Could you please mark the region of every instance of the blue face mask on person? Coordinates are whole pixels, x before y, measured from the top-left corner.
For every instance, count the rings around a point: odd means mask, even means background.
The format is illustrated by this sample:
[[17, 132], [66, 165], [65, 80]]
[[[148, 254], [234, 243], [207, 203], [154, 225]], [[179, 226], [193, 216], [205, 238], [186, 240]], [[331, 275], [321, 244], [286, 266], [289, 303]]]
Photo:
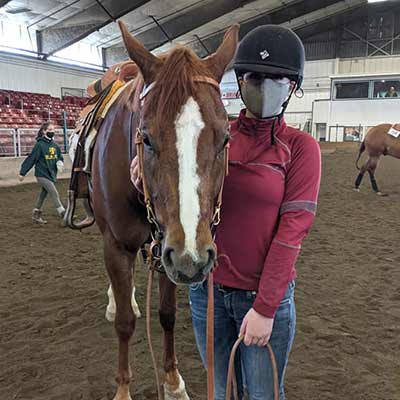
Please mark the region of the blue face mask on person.
[[281, 114], [283, 110], [283, 106], [285, 102], [289, 97], [291, 88], [290, 80], [287, 78], [272, 79], [267, 77], [263, 74], [252, 72], [246, 72], [241, 78], [241, 93], [242, 99], [249, 111], [258, 118], [269, 118], [277, 116]]

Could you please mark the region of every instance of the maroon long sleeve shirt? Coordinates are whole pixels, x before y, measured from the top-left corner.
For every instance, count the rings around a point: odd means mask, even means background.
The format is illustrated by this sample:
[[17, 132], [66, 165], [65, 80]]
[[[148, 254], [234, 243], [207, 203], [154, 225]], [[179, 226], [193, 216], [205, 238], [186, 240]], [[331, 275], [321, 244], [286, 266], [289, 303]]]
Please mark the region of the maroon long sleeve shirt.
[[288, 283], [296, 277], [295, 263], [298, 256], [302, 241], [311, 228], [315, 215], [320, 182], [321, 164], [319, 144], [309, 135], [286, 125], [284, 120], [276, 121], [274, 129], [275, 144], [271, 145], [272, 121], [246, 118], [243, 109], [238, 119], [231, 124], [230, 170], [224, 186], [221, 222], [217, 229], [216, 238], [218, 253], [218, 264], [214, 276], [215, 282], [226, 286], [258, 292], [253, 308], [259, 313], [269, 318], [273, 318], [287, 287]]

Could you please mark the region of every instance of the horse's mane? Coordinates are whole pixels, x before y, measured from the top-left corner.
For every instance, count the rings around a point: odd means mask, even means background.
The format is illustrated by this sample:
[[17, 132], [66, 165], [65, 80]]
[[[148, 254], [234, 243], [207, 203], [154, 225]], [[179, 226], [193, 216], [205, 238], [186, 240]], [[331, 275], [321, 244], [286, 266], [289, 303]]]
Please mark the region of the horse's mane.
[[210, 73], [193, 51], [182, 46], [178, 46], [166, 54], [162, 56], [163, 62], [162, 66], [157, 75], [155, 85], [148, 95], [148, 99], [145, 103], [146, 108], [145, 112], [155, 116], [155, 124], [158, 131], [161, 131], [161, 127], [167, 124], [173, 124], [182, 107], [190, 96], [194, 96], [196, 92], [196, 85], [193, 81], [193, 77], [199, 75], [209, 75]]

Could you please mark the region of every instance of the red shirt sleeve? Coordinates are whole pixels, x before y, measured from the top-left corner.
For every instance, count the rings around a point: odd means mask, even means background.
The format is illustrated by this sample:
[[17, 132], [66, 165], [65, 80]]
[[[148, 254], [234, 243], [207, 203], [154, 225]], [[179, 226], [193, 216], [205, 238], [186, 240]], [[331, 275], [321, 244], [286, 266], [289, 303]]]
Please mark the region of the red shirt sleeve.
[[259, 313], [269, 318], [273, 318], [286, 290], [299, 253], [302, 241], [308, 233], [313, 223], [316, 209], [320, 183], [321, 169], [321, 160], [319, 144], [310, 136], [304, 134], [294, 140], [299, 141], [292, 148], [291, 160], [286, 177], [286, 185], [284, 198], [281, 207], [278, 228], [266, 257], [257, 295], [253, 308]]

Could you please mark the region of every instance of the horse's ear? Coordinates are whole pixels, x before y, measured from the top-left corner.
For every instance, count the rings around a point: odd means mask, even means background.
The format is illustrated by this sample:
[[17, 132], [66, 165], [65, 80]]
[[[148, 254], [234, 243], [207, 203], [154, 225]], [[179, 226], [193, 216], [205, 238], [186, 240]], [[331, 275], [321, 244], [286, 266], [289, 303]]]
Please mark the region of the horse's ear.
[[212, 73], [214, 78], [219, 82], [220, 82], [227, 67], [232, 60], [235, 54], [239, 38], [239, 24], [235, 24], [227, 30], [225, 34], [222, 42], [217, 51], [203, 60], [207, 67]]
[[149, 51], [136, 39], [133, 36], [129, 31], [125, 24], [120, 20], [118, 22], [120, 28], [124, 43], [130, 58], [137, 64], [143, 76], [146, 83], [148, 84], [154, 81], [157, 73], [161, 65], [160, 59], [155, 56]]

